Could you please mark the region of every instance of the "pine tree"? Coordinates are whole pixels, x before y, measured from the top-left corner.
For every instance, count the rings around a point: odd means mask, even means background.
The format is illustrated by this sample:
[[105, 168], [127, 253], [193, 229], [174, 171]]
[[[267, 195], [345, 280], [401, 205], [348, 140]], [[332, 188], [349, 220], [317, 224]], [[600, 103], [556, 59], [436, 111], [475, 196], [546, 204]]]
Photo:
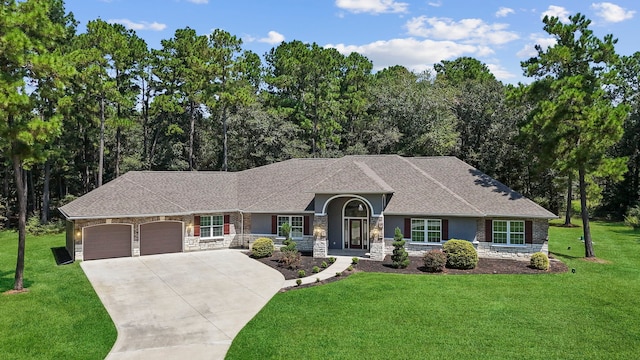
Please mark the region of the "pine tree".
[[410, 263], [407, 251], [403, 248], [406, 242], [403, 238], [403, 234], [399, 228], [395, 228], [394, 241], [392, 244], [394, 248], [393, 253], [391, 257], [392, 261], [392, 266], [396, 268], [406, 268]]

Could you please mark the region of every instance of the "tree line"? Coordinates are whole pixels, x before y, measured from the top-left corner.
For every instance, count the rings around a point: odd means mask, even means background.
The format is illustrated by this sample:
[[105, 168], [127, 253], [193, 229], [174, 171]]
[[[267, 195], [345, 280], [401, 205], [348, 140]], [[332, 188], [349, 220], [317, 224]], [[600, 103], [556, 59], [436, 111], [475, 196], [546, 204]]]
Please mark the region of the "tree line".
[[63, 0], [4, 0], [0, 23], [0, 70], [0, 157], [2, 178], [0, 215], [22, 229], [27, 214], [48, 223], [56, 205], [92, 190], [130, 170], [194, 170], [237, 171], [296, 157], [337, 157], [349, 154], [398, 154], [408, 156], [454, 155], [557, 213], [569, 212], [574, 188], [583, 200], [582, 213], [619, 218], [639, 202], [640, 174], [640, 123], [639, 119], [640, 51], [630, 56], [617, 56], [611, 34], [600, 40], [589, 29], [590, 21], [577, 13], [567, 25], [548, 17], [543, 20], [545, 31], [556, 38], [557, 44], [549, 49], [537, 47], [538, 55], [522, 63], [523, 73], [533, 79], [530, 84], [511, 85], [499, 82], [484, 63], [469, 57], [440, 61], [431, 72], [415, 73], [399, 65], [373, 72], [373, 63], [360, 53], [342, 54], [335, 49], [294, 40], [277, 45], [262, 56], [244, 49], [241, 39], [221, 29], [203, 35], [190, 28], [179, 29], [157, 49], [151, 49], [133, 30], [97, 19], [89, 22], [84, 33], [78, 33], [73, 13], [66, 13]]

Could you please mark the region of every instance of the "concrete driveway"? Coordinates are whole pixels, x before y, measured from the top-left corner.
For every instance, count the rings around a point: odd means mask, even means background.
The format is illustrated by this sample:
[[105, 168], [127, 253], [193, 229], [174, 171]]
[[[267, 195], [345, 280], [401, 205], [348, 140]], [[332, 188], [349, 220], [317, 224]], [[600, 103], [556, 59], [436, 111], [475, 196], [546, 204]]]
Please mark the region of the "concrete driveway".
[[233, 338], [284, 284], [284, 277], [277, 271], [248, 257], [236, 250], [217, 250], [200, 252], [157, 255], [129, 258], [110, 259], [82, 262], [81, 266], [112, 318], [118, 330], [118, 337], [107, 359], [223, 359]]

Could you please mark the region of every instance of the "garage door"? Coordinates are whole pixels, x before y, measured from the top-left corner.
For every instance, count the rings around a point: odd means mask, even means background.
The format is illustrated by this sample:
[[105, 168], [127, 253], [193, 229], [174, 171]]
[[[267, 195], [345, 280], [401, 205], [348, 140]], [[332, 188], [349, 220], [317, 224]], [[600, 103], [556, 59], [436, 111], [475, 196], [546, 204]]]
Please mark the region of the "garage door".
[[89, 260], [123, 257], [128, 257], [132, 256], [131, 246], [132, 225], [122, 224], [107, 224], [103, 225], [98, 225], [84, 228], [83, 233], [83, 260]]
[[146, 255], [168, 253], [182, 252], [183, 235], [181, 222], [162, 221], [160, 222], [154, 222], [140, 225], [140, 255]]

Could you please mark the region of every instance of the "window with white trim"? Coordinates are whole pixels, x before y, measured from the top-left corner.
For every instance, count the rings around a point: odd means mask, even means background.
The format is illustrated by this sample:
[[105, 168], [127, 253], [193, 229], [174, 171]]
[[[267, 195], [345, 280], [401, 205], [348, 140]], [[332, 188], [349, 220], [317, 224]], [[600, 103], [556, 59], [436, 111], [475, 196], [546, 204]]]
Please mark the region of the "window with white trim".
[[223, 228], [224, 224], [224, 220], [222, 215], [211, 215], [207, 216], [200, 216], [200, 234], [201, 238], [205, 238], [222, 237], [224, 233], [224, 229]]
[[303, 237], [303, 225], [304, 221], [303, 216], [284, 216], [278, 215], [277, 220], [277, 232], [279, 237], [285, 237], [285, 234], [282, 233], [282, 225], [286, 223], [290, 225], [291, 230], [290, 231], [290, 237], [294, 239]]
[[519, 220], [515, 221], [503, 220], [494, 220], [492, 229], [493, 235], [492, 239], [494, 244], [515, 245], [525, 245], [525, 222]]
[[441, 242], [442, 236], [442, 224], [441, 220], [437, 219], [411, 219], [411, 242], [422, 242], [437, 243]]

